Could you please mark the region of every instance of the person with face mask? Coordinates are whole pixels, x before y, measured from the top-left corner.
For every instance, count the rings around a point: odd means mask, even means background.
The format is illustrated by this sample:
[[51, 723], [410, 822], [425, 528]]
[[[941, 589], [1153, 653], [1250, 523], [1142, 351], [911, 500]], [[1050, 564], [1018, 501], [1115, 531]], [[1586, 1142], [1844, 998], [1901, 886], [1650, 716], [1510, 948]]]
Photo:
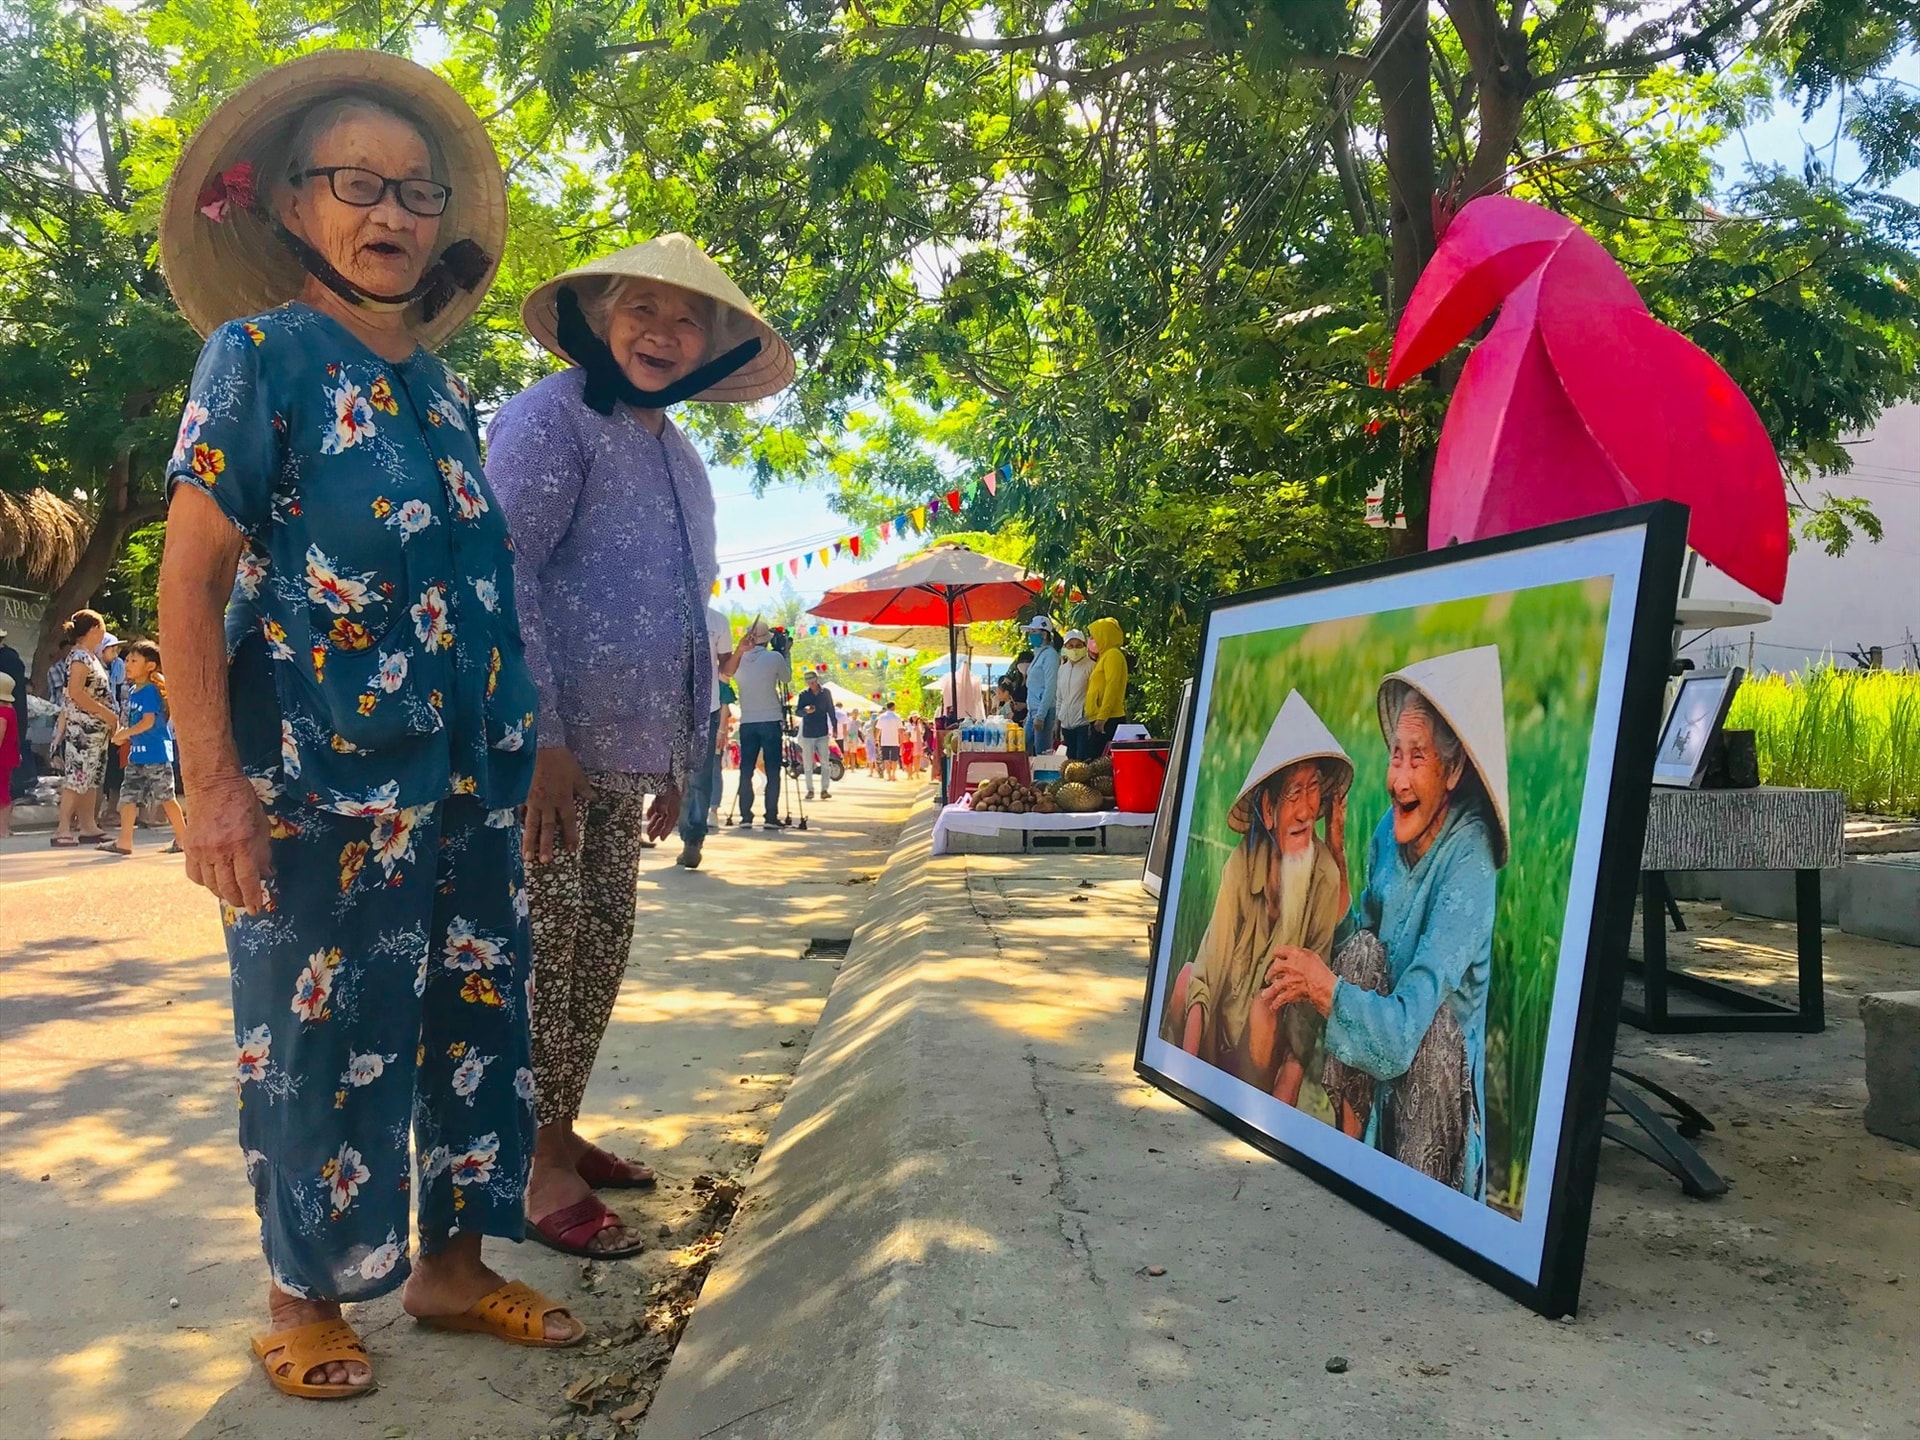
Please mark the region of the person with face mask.
[[528, 1028], [529, 957], [518, 815], [533, 767], [535, 688], [521, 657], [512, 541], [483, 471], [473, 406], [465, 383], [434, 353], [481, 305], [506, 240], [505, 178], [481, 120], [444, 79], [398, 55], [330, 48], [271, 67], [218, 105], [181, 151], [160, 221], [160, 258], [181, 313], [206, 336], [166, 473], [170, 498], [158, 605], [184, 786], [187, 877], [220, 896], [230, 959], [240, 1137], [269, 1274], [269, 1328], [252, 1347], [271, 1385], [289, 1396], [337, 1400], [372, 1388], [372, 1359], [339, 1307], [401, 1289], [400, 1305], [423, 1325], [547, 1347], [578, 1344], [586, 1328], [564, 1307], [490, 1269], [482, 1237], [522, 1238], [524, 1185], [534, 1132]]
[[1025, 635], [1033, 649], [1033, 656], [1026, 675], [1028, 712], [1027, 721], [1027, 750], [1034, 753], [1050, 750], [1054, 743], [1054, 730], [1057, 717], [1057, 679], [1060, 661], [1058, 632], [1049, 616], [1035, 616], [1026, 626]]
[[[672, 829], [683, 793], [710, 753], [716, 659], [706, 609], [716, 577], [714, 499], [701, 455], [668, 411], [677, 404], [746, 402], [775, 394], [794, 377], [792, 352], [737, 286], [689, 236], [669, 233], [573, 268], [536, 288], [522, 305], [522, 322], [535, 340], [568, 364], [504, 404], [489, 430], [488, 470], [512, 530], [526, 660], [539, 689], [538, 756], [527, 801], [527, 848], [534, 973], [532, 1039], [539, 1125], [527, 1193], [528, 1237], [569, 1255], [606, 1259], [638, 1253], [643, 1241], [594, 1192], [654, 1186], [653, 1170], [577, 1135], [574, 1125], [629, 962], [640, 850]], [[784, 657], [764, 650], [765, 626], [742, 640], [734, 664], [742, 702], [742, 809], [751, 801], [751, 737], [769, 731], [768, 783], [777, 790], [779, 703], [764, 668], [790, 679]]]
[[1103, 751], [1111, 741], [1118, 726], [1125, 718], [1127, 709], [1128, 663], [1123, 650], [1124, 636], [1118, 621], [1109, 616], [1093, 621], [1089, 630], [1095, 665], [1088, 685], [1086, 703], [1087, 719], [1095, 729], [1091, 739], [1095, 756]]
[[1092, 728], [1086, 713], [1086, 697], [1094, 666], [1084, 633], [1076, 628], [1065, 632], [1055, 683], [1054, 701], [1068, 759], [1084, 761], [1093, 757]]
[[1304, 947], [1279, 947], [1269, 971], [1265, 1001], [1275, 1008], [1305, 1001], [1327, 1019], [1324, 1041], [1328, 1055], [1374, 1078], [1364, 1140], [1475, 1199], [1485, 1199], [1485, 1066], [1488, 999], [1498, 871], [1506, 862], [1510, 844], [1505, 725], [1498, 648], [1489, 646], [1422, 659], [1384, 678], [1377, 693], [1379, 723], [1388, 750], [1387, 807], [1369, 843], [1367, 881], [1335, 939], [1339, 948], [1361, 932], [1376, 936], [1386, 967], [1377, 984], [1356, 983]]
[[[1296, 1104], [1323, 1024], [1311, 1007], [1296, 1003], [1278, 1009], [1259, 1002], [1275, 948], [1289, 945], [1327, 956], [1349, 902], [1343, 852], [1346, 795], [1354, 774], [1350, 759], [1303, 696], [1289, 692], [1228, 814], [1228, 827], [1243, 837], [1223, 866], [1212, 917], [1192, 962], [1179, 972], [1162, 1024], [1162, 1038], [1288, 1104]], [[1329, 824], [1324, 840], [1317, 830], [1323, 815]]]

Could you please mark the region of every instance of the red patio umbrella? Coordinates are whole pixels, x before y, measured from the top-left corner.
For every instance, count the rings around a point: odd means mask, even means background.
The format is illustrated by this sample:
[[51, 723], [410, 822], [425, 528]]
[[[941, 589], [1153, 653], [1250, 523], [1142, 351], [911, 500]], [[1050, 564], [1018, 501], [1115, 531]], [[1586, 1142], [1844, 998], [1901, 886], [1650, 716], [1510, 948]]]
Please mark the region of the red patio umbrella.
[[956, 626], [976, 621], [1013, 619], [1036, 598], [1044, 583], [1019, 566], [977, 553], [961, 543], [948, 541], [864, 577], [830, 589], [808, 613], [824, 618], [878, 625], [944, 625], [947, 631], [956, 705], [958, 699]]

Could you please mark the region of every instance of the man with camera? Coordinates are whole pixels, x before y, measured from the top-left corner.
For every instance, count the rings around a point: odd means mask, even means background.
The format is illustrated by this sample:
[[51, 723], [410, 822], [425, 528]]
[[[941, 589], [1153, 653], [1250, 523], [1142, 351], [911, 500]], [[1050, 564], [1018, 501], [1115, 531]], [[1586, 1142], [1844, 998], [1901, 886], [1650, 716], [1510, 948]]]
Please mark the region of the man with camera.
[[779, 829], [779, 802], [783, 753], [783, 689], [791, 685], [790, 638], [782, 628], [770, 628], [758, 618], [742, 637], [734, 680], [739, 696], [740, 720], [737, 733], [740, 750], [738, 806], [743, 828], [752, 828], [753, 774], [757, 759], [765, 764], [764, 829]]

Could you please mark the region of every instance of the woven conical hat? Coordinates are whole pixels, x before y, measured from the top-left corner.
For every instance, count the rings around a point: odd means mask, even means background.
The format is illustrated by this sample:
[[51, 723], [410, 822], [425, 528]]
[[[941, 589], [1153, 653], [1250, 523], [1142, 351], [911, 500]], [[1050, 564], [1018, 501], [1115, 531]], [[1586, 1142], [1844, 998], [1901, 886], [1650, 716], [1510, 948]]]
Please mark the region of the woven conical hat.
[[438, 348], [478, 308], [493, 280], [508, 233], [505, 182], [496, 153], [478, 116], [451, 86], [431, 71], [402, 57], [371, 50], [324, 50], [275, 66], [227, 98], [188, 141], [169, 182], [160, 225], [160, 250], [165, 275], [181, 312], [203, 336], [229, 320], [258, 314], [295, 298], [305, 286], [307, 272], [256, 216], [236, 210], [217, 223], [199, 212], [198, 201], [208, 183], [242, 161], [252, 161], [260, 195], [268, 204], [294, 158], [288, 153], [301, 123], [315, 105], [358, 96], [415, 121], [428, 136], [452, 192], [436, 238], [440, 252], [462, 239], [475, 242], [491, 261], [484, 278], [471, 292], [458, 290], [434, 320], [415, 324], [413, 334], [428, 349]]
[[1380, 684], [1376, 703], [1383, 736], [1391, 747], [1389, 703], [1397, 686], [1418, 691], [1454, 731], [1482, 782], [1496, 814], [1495, 867], [1505, 865], [1510, 847], [1509, 782], [1502, 679], [1497, 646], [1490, 645], [1427, 658], [1388, 675]]
[[1236, 833], [1245, 833], [1250, 825], [1252, 796], [1269, 778], [1288, 766], [1303, 760], [1318, 760], [1327, 779], [1325, 804], [1350, 788], [1355, 770], [1344, 749], [1305, 699], [1296, 691], [1289, 692], [1272, 724], [1229, 813], [1228, 824]]
[[756, 336], [762, 342], [759, 354], [741, 369], [693, 397], [695, 401], [743, 403], [775, 394], [795, 378], [793, 351], [722, 269], [687, 235], [672, 232], [588, 262], [545, 283], [525, 299], [521, 312], [525, 329], [551, 353], [572, 362], [557, 340], [557, 297], [562, 286], [610, 278], [638, 278], [655, 280], [711, 299], [719, 307], [717, 331], [708, 347], [710, 356], [721, 355]]

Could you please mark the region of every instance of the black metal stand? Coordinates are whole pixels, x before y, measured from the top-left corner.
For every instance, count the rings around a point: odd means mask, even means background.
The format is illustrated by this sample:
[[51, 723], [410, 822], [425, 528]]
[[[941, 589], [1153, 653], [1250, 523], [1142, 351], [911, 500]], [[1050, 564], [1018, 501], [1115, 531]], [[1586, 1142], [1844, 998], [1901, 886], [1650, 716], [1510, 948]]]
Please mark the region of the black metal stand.
[[[1799, 1004], [1793, 1007], [1668, 965], [1665, 917], [1675, 908], [1662, 871], [1643, 871], [1642, 921], [1643, 956], [1639, 964], [1629, 960], [1629, 969], [1640, 975], [1644, 990], [1643, 1004], [1623, 1003], [1622, 1019], [1642, 1030], [1662, 1034], [1724, 1032], [1816, 1033], [1824, 1030], [1824, 997], [1820, 870], [1806, 869], [1795, 871]], [[1669, 989], [1714, 1002], [1715, 1008], [1674, 1013], [1669, 1007]]]
[[[1686, 1195], [1700, 1200], [1725, 1195], [1729, 1183], [1709, 1166], [1689, 1141], [1715, 1127], [1702, 1113], [1664, 1087], [1636, 1073], [1616, 1066], [1609, 1087], [1610, 1108], [1602, 1129], [1604, 1136], [1633, 1150], [1679, 1180]], [[1629, 1088], [1629, 1084], [1640, 1087], [1671, 1108], [1673, 1115], [1670, 1119]], [[1622, 1116], [1637, 1129], [1618, 1123]]]

